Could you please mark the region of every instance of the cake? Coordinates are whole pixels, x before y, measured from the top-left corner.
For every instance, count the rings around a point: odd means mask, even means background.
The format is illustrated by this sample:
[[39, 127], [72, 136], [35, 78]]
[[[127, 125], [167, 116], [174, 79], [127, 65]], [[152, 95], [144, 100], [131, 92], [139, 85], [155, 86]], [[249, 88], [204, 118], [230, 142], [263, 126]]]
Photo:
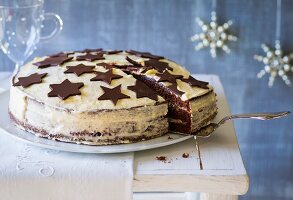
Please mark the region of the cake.
[[217, 113], [216, 98], [213, 88], [209, 83], [198, 80], [194, 77], [183, 67], [176, 63], [161, 56], [157, 56], [147, 52], [111, 50], [107, 51], [100, 49], [86, 49], [81, 51], [63, 52], [48, 56], [38, 57], [21, 67], [19, 71], [13, 78], [10, 93], [9, 111], [10, 117], [16, 126], [38, 136], [60, 141], [91, 145], [105, 145], [137, 142], [161, 136], [171, 131], [189, 134], [195, 134], [201, 128], [209, 124]]

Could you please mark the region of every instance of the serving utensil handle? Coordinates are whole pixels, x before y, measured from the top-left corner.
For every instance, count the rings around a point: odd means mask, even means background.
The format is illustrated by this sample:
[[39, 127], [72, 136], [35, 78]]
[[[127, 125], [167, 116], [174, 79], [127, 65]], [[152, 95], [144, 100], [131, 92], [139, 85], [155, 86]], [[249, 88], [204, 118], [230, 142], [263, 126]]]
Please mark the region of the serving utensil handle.
[[223, 118], [217, 125], [219, 126], [230, 120], [235, 119], [250, 119], [265, 120], [269, 120], [284, 117], [291, 113], [289, 112], [291, 111], [283, 111], [283, 112], [265, 113], [259, 113], [241, 114], [236, 114], [229, 116]]

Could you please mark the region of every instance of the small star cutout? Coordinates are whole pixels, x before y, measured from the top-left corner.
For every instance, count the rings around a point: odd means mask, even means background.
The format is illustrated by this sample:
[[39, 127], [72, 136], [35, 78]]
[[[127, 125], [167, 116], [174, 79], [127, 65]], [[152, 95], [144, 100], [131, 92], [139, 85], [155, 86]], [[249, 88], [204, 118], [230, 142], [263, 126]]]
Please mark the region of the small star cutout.
[[68, 66], [68, 69], [63, 73], [73, 73], [77, 75], [78, 76], [80, 76], [85, 73], [91, 73], [95, 71], [93, 70], [95, 66], [88, 66], [83, 64], [79, 64], [75, 66]]
[[136, 80], [136, 82], [134, 86], [128, 86], [127, 88], [132, 91], [136, 93], [136, 97], [139, 98], [146, 97], [155, 101], [158, 101], [158, 96], [156, 92], [147, 86], [147, 85], [140, 81]]
[[110, 85], [112, 80], [114, 79], [118, 79], [124, 77], [116, 74], [113, 74], [113, 70], [111, 70], [113, 69], [109, 70], [105, 72], [96, 72], [96, 76], [90, 80], [93, 81], [102, 81], [108, 83]]
[[121, 99], [130, 98], [129, 96], [122, 93], [121, 92], [121, 85], [119, 85], [113, 88], [109, 88], [101, 86], [101, 87], [104, 92], [104, 94], [99, 97], [98, 100], [111, 100], [115, 106], [120, 98]]
[[157, 73], [156, 75], [160, 77], [160, 80], [159, 78], [158, 82], [167, 81], [172, 83], [176, 83], [176, 79], [180, 79], [184, 76], [180, 75], [176, 75], [169, 73], [167, 70], [162, 73]]
[[192, 86], [196, 86], [204, 89], [208, 89], [210, 88], [206, 86], [210, 83], [202, 81], [196, 79], [191, 76], [190, 76], [186, 79], [182, 79], [182, 81], [187, 83]]
[[126, 59], [129, 62], [135, 66], [140, 68], [144, 68], [143, 72], [145, 72], [146, 71], [154, 68], [155, 69], [159, 72], [163, 72], [164, 70], [168, 69], [172, 71], [174, 70], [169, 66], [169, 64], [168, 63], [159, 61], [155, 59], [150, 59], [147, 61], [145, 61], [145, 66], [144, 66], [137, 62], [133, 60], [127, 56]]
[[148, 52], [142, 52], [131, 50], [125, 52], [127, 52], [127, 53], [138, 56], [139, 57], [147, 58], [156, 59], [164, 59], [164, 57], [160, 56], [154, 55]]
[[177, 84], [173, 84], [169, 86], [167, 86], [167, 87], [178, 96], [181, 96], [185, 93], [183, 92], [179, 90], [178, 91]]
[[163, 72], [167, 69], [173, 71], [173, 68], [170, 67], [168, 63], [159, 61], [154, 59], [149, 59], [151, 60], [145, 61], [145, 65], [147, 69], [151, 69], [153, 68], [157, 70], [157, 71], [162, 73]]
[[64, 63], [69, 61], [72, 60], [72, 57], [62, 56], [59, 56], [55, 57], [49, 57], [42, 61], [34, 63], [32, 64], [38, 66], [38, 68], [45, 68], [53, 66], [56, 66], [64, 64]]
[[77, 95], [81, 95], [81, 93], [79, 90], [80, 88], [84, 86], [84, 84], [82, 83], [72, 83], [67, 79], [62, 82], [63, 83], [57, 84], [51, 84], [50, 86], [51, 90], [52, 91], [48, 93], [48, 97], [58, 97], [62, 99], [63, 100], [67, 99], [68, 97]]
[[13, 86], [23, 86], [21, 87], [26, 88], [34, 84], [42, 83], [42, 78], [43, 78], [48, 74], [46, 73], [41, 74], [35, 73], [27, 77], [20, 77], [18, 78], [18, 82], [13, 84]]
[[81, 61], [85, 60], [88, 61], [92, 62], [93, 61], [98, 60], [102, 60], [106, 59], [104, 58], [102, 53], [94, 54], [88, 53], [86, 54], [81, 56], [77, 56], [76, 60]]

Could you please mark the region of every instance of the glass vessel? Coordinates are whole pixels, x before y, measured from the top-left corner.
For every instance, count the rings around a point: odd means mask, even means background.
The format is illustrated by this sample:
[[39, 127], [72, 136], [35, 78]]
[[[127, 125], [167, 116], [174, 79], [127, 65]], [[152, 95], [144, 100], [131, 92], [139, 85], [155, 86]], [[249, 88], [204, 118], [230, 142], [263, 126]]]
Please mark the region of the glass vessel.
[[[63, 23], [60, 17], [53, 13], [45, 13], [43, 9], [44, 0], [0, 0], [0, 46], [2, 50], [15, 64], [13, 75], [18, 72], [19, 68], [34, 51], [36, 49], [36, 45], [41, 41], [47, 41], [55, 37], [62, 29]], [[44, 36], [41, 35], [41, 31], [43, 27], [43, 20], [53, 20], [55, 23], [55, 27], [53, 31], [48, 35]]]

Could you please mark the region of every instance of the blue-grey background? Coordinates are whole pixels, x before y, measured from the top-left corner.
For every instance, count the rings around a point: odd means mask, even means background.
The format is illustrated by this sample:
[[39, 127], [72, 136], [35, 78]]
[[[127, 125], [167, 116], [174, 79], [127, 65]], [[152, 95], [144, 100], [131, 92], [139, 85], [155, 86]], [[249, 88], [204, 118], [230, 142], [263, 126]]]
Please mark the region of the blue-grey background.
[[[195, 17], [198, 16], [205, 20], [210, 20], [211, 0], [101, 0], [97, 1], [85, 0], [46, 0], [45, 5], [46, 11], [58, 13], [64, 21], [64, 28], [61, 34], [51, 42], [40, 44], [33, 56], [57, 52], [63, 50], [69, 50], [102, 47], [106, 49], [132, 49], [148, 51], [165, 56], [185, 66], [194, 73], [210, 73], [219, 75], [224, 85], [230, 106], [233, 113], [241, 113], [261, 111], [268, 111], [293, 110], [293, 88], [287, 87], [282, 81], [277, 80], [273, 88], [267, 88], [267, 76], [261, 80], [256, 78], [256, 73], [264, 66], [253, 59], [253, 55], [263, 53], [260, 47], [261, 43], [274, 44], [275, 37], [276, 7], [276, 0], [218, 0], [217, 10], [219, 22], [224, 22], [232, 18], [234, 22], [231, 31], [239, 37], [238, 42], [230, 45], [232, 51], [231, 55], [220, 54], [217, 59], [212, 59], [207, 50], [198, 52], [194, 51], [194, 43], [190, 42], [190, 37], [200, 30], [195, 21]], [[293, 199], [293, 116], [288, 118], [269, 122], [249, 121], [236, 121], [236, 128], [240, 146], [246, 167], [250, 176], [250, 188], [248, 194], [241, 199]], [[282, 17], [281, 42], [286, 51], [293, 52], [293, 1], [283, 0], [282, 5]], [[0, 54], [0, 71], [12, 70], [13, 64], [5, 55]], [[290, 78], [293, 82], [293, 72]]]

